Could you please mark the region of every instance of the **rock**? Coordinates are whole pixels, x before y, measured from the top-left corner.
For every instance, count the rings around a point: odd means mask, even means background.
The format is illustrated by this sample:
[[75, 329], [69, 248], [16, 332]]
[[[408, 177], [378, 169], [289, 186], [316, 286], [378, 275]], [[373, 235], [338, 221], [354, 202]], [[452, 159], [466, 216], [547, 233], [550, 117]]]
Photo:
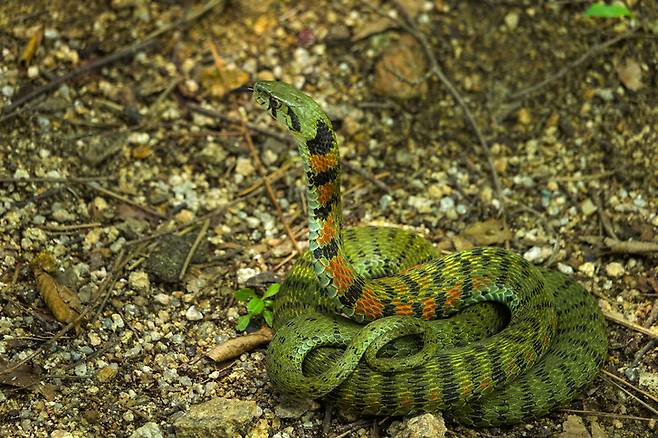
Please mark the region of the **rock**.
[[649, 372], [640, 370], [639, 375], [639, 380], [638, 382], [639, 386], [645, 388], [649, 392], [656, 394], [658, 394], [658, 373]]
[[424, 81], [419, 83], [426, 71], [426, 63], [423, 52], [414, 38], [405, 35], [397, 43], [392, 45], [385, 50], [375, 67], [375, 76], [372, 89], [378, 94], [395, 98], [406, 99], [417, 97], [425, 94], [427, 90], [427, 85]]
[[432, 414], [428, 413], [405, 420], [401, 423], [396, 422], [392, 424], [388, 431], [392, 438], [440, 438], [444, 437], [447, 430], [441, 414]]
[[235, 172], [239, 175], [246, 176], [250, 175], [254, 172], [255, 168], [253, 164], [251, 159], [239, 157], [236, 162]]
[[130, 436], [130, 438], [161, 438], [163, 437], [162, 433], [159, 428], [158, 424], [154, 422], [147, 422], [142, 426], [135, 430]]
[[569, 415], [566, 420], [563, 424], [563, 431], [557, 436], [560, 438], [590, 438], [590, 434], [584, 424], [582, 418], [575, 415]]
[[580, 207], [583, 214], [587, 217], [591, 215], [597, 211], [597, 206], [595, 205], [594, 204], [590, 198], [586, 198], [581, 204]]
[[276, 405], [274, 410], [277, 417], [284, 419], [293, 419], [300, 418], [305, 413], [310, 410], [311, 411], [319, 409], [319, 404], [311, 399], [294, 400], [292, 399], [283, 399], [283, 401], [277, 405]]
[[129, 276], [129, 284], [132, 289], [136, 291], [143, 292], [148, 292], [150, 285], [148, 275], [145, 271], [132, 271]]
[[589, 277], [593, 277], [595, 272], [595, 265], [591, 262], [586, 262], [584, 263], [578, 267], [578, 270]]
[[234, 437], [246, 434], [254, 419], [260, 415], [261, 411], [254, 401], [248, 401], [236, 399], [216, 398], [207, 402], [189, 407], [188, 411], [174, 422], [177, 438], [227, 437]]
[[506, 25], [509, 30], [514, 30], [518, 27], [519, 19], [519, 14], [516, 12], [512, 11], [507, 14], [504, 18], [505, 25]]
[[591, 434], [592, 438], [607, 438], [608, 436], [604, 428], [600, 425], [598, 423], [593, 417], [590, 421], [591, 425]]
[[[146, 270], [151, 273], [164, 282], [177, 282], [182, 265], [196, 237], [196, 233], [189, 233], [183, 236], [170, 235], [164, 236], [156, 249], [150, 253], [146, 263]], [[208, 244], [205, 239], [199, 246], [192, 259], [192, 263], [198, 263], [206, 259], [208, 248]]]
[[552, 252], [551, 248], [534, 246], [527, 251], [522, 255], [526, 260], [532, 263], [540, 263], [546, 260], [550, 256]]
[[115, 378], [118, 373], [118, 364], [111, 364], [104, 367], [99, 370], [96, 375], [96, 379], [101, 383], [107, 382]]
[[203, 319], [203, 314], [193, 305], [187, 309], [187, 310], [185, 314], [186, 319], [190, 321], [197, 321]]
[[605, 268], [606, 272], [607, 275], [611, 277], [617, 278], [623, 275], [625, 272], [624, 266], [621, 263], [617, 262], [612, 262], [608, 264], [607, 264]]

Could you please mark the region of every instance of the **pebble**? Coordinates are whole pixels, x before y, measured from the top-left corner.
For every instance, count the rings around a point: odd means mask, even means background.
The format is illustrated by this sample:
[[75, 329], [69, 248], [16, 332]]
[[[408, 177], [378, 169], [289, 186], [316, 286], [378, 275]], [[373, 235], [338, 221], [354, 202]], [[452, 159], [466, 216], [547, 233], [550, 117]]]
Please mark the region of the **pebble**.
[[259, 274], [261, 272], [252, 268], [241, 268], [237, 270], [237, 281], [239, 285], [243, 285], [246, 284], [247, 280]]
[[410, 196], [408, 199], [408, 205], [414, 208], [420, 213], [432, 213], [432, 204], [430, 200], [424, 197], [420, 196]]
[[113, 380], [117, 376], [118, 372], [118, 364], [111, 364], [101, 368], [96, 374], [96, 378], [99, 383], [104, 383]]
[[444, 420], [440, 413], [436, 414], [427, 413], [409, 419], [405, 419], [402, 423], [398, 422], [394, 422], [388, 430], [391, 437], [396, 438], [443, 438], [447, 431]]
[[568, 275], [573, 274], [574, 271], [572, 267], [566, 264], [562, 263], [557, 263], [557, 268], [559, 272], [563, 273]]
[[585, 262], [578, 267], [578, 270], [589, 277], [593, 277], [595, 273], [595, 265], [591, 262]]
[[551, 255], [552, 251], [550, 248], [546, 247], [533, 246], [527, 251], [522, 255], [526, 260], [532, 263], [540, 263], [546, 260]]
[[514, 30], [518, 27], [519, 19], [519, 14], [516, 12], [512, 11], [507, 14], [504, 18], [505, 24], [509, 30]]
[[558, 436], [558, 438], [590, 438], [590, 434], [585, 426], [581, 417], [574, 415], [568, 415], [566, 420], [563, 424], [563, 431]]
[[132, 271], [129, 276], [129, 284], [132, 289], [141, 292], [147, 292], [150, 288], [149, 278], [147, 273], [143, 271]]
[[154, 296], [154, 300], [160, 304], [164, 305], [168, 305], [170, 303], [171, 299], [170, 295], [163, 293], [159, 293]]
[[274, 410], [277, 417], [284, 419], [294, 419], [299, 418], [308, 411], [315, 411], [321, 406], [315, 401], [310, 399], [294, 400], [285, 398], [282, 402], [275, 406]]
[[455, 208], [455, 201], [450, 197], [443, 197], [440, 201], [440, 210], [443, 212], [447, 212]]
[[592, 201], [590, 198], [586, 198], [580, 205], [581, 210], [582, 212], [586, 217], [591, 215], [597, 211], [597, 207]]
[[75, 375], [79, 377], [85, 377], [87, 374], [88, 370], [86, 362], [82, 361], [84, 362], [82, 362], [75, 366], [74, 371]]
[[605, 268], [606, 272], [607, 275], [611, 277], [617, 278], [623, 275], [625, 272], [624, 266], [621, 263], [617, 262], [612, 262], [608, 264], [607, 264]]
[[190, 321], [197, 321], [203, 319], [203, 314], [193, 305], [187, 309], [187, 310], [185, 314], [186, 319]]
[[245, 176], [251, 175], [254, 172], [255, 168], [251, 160], [246, 158], [241, 157], [237, 159], [236, 164], [235, 171], [238, 175]]
[[130, 438], [163, 438], [163, 435], [157, 423], [153, 422], [147, 422], [142, 426], [135, 430], [130, 436]]
[[174, 421], [174, 426], [177, 438], [195, 438], [203, 436], [219, 436], [223, 437], [244, 436], [248, 431], [254, 419], [262, 414], [262, 410], [257, 406], [255, 401], [224, 398], [215, 398], [207, 402], [191, 406], [183, 415]]

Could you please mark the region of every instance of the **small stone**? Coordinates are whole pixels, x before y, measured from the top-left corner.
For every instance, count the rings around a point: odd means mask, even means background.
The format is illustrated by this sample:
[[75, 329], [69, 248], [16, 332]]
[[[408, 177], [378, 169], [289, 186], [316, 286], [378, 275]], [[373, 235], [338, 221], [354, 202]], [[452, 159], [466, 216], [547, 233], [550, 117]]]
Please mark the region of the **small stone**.
[[592, 201], [589, 197], [581, 203], [580, 207], [582, 212], [586, 217], [591, 215], [597, 211], [597, 207]]
[[177, 438], [194, 438], [208, 436], [231, 437], [245, 435], [255, 418], [262, 414], [262, 410], [257, 406], [255, 401], [249, 401], [237, 399], [216, 398], [207, 402], [191, 406], [188, 411], [173, 422]]
[[85, 377], [87, 374], [88, 370], [86, 362], [82, 362], [75, 366], [74, 371], [75, 375], [79, 377]]
[[440, 201], [440, 210], [444, 212], [452, 211], [455, 207], [455, 202], [453, 198], [449, 197], [443, 197]]
[[658, 373], [645, 371], [640, 369], [638, 383], [640, 387], [642, 387], [653, 393], [658, 393]]
[[525, 108], [521, 108], [517, 113], [517, 118], [519, 123], [526, 126], [530, 125], [532, 122], [532, 117], [529, 109]]
[[186, 319], [192, 321], [197, 321], [203, 319], [203, 314], [193, 305], [187, 309], [187, 310], [185, 314]]
[[134, 415], [132, 411], [129, 410], [125, 412], [122, 417], [125, 421], [130, 422], [134, 421]]
[[319, 404], [311, 399], [294, 400], [290, 399], [284, 399], [282, 403], [276, 405], [274, 410], [277, 417], [284, 419], [294, 419], [299, 418], [308, 411], [314, 411], [319, 409]]
[[534, 246], [524, 253], [523, 256], [526, 260], [532, 263], [540, 263], [546, 260], [551, 255], [552, 251], [549, 247], [542, 247]]
[[607, 264], [605, 268], [606, 272], [607, 275], [611, 277], [617, 278], [623, 275], [625, 271], [625, 270], [622, 264], [618, 262], [612, 262], [608, 264]]
[[100, 369], [96, 374], [96, 378], [99, 383], [104, 383], [110, 381], [114, 379], [118, 373], [118, 364], [111, 364]]
[[97, 333], [93, 332], [91, 332], [87, 334], [91, 345], [93, 346], [97, 346], [101, 344], [101, 342], [102, 342], [100, 337]]
[[587, 262], [585, 263], [584, 263], [578, 267], [578, 270], [589, 277], [593, 277], [595, 273], [595, 265], [591, 262]]
[[243, 285], [246, 284], [246, 281], [260, 273], [256, 270], [252, 268], [242, 268], [237, 270], [237, 280], [239, 285]]
[[566, 264], [562, 263], [557, 263], [557, 268], [559, 272], [563, 273], [568, 275], [573, 274], [574, 271], [572, 267]]
[[420, 196], [410, 196], [407, 201], [410, 206], [414, 208], [420, 213], [432, 213], [432, 204], [430, 200], [424, 197]]
[[385, 50], [375, 66], [375, 78], [373, 82], [373, 89], [375, 93], [382, 95], [400, 99], [407, 99], [424, 95], [427, 91], [427, 81], [421, 81], [417, 85], [415, 82], [421, 80], [426, 71], [426, 61], [420, 45], [411, 37], [404, 36]]
[[236, 164], [235, 171], [238, 175], [245, 176], [251, 175], [254, 172], [255, 168], [251, 160], [246, 158], [241, 157], [237, 159]]
[[33, 65], [27, 68], [27, 74], [30, 79], [34, 79], [38, 77], [39, 75], [39, 67], [35, 65]]
[[132, 271], [129, 276], [129, 284], [132, 289], [141, 292], [148, 292], [150, 287], [149, 278], [147, 273], [143, 271]]
[[154, 422], [147, 422], [142, 426], [135, 430], [130, 436], [130, 438], [162, 438], [163, 435], [159, 428], [158, 424]]
[[507, 14], [504, 18], [505, 24], [509, 30], [514, 30], [518, 27], [519, 19], [519, 14], [516, 12], [512, 11]]
[[154, 300], [160, 304], [164, 305], [168, 305], [170, 303], [171, 299], [170, 295], [163, 293], [159, 293], [154, 296]]
[[394, 422], [388, 430], [390, 436], [398, 438], [443, 438], [447, 431], [444, 420], [440, 414], [434, 414], [428, 413], [404, 420], [402, 423]]
[[560, 438], [590, 438], [590, 434], [585, 426], [581, 417], [574, 415], [569, 415], [566, 420], [563, 424], [563, 431], [557, 436]]

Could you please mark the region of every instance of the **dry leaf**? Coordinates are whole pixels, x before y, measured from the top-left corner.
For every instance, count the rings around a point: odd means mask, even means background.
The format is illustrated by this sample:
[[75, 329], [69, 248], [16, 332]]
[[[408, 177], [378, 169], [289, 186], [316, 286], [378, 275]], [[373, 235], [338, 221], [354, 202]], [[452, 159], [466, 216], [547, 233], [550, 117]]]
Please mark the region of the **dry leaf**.
[[[72, 322], [80, 316], [82, 307], [79, 297], [75, 293], [65, 286], [57, 282], [53, 277], [38, 267], [34, 266], [33, 270], [36, 277], [38, 289], [47, 306], [59, 322], [66, 323]], [[79, 321], [76, 325], [76, 331], [79, 331]]]
[[208, 357], [217, 362], [223, 362], [238, 357], [243, 353], [248, 352], [258, 347], [271, 341], [273, 334], [272, 328], [264, 327], [259, 330], [250, 334], [229, 340], [212, 348], [207, 354]]
[[134, 158], [141, 160], [142, 160], [152, 155], [153, 151], [149, 146], [145, 145], [139, 145], [132, 150], [132, 154]]
[[34, 32], [27, 43], [22, 52], [20, 58], [20, 62], [24, 65], [29, 65], [34, 55], [40, 46], [42, 40], [43, 34], [43, 29], [40, 25]]
[[616, 70], [619, 77], [624, 86], [630, 90], [636, 91], [643, 87], [642, 80], [642, 72], [641, 67], [637, 61], [631, 58], [626, 60], [625, 64], [620, 64], [616, 65]]
[[474, 223], [465, 228], [461, 235], [477, 245], [487, 245], [504, 243], [513, 237], [512, 232], [504, 226], [503, 222], [497, 219], [490, 219], [485, 221]]
[[22, 389], [26, 389], [31, 387], [39, 382], [41, 372], [40, 368], [26, 364], [22, 364], [8, 372], [5, 372], [15, 366], [9, 362], [0, 361], [0, 384], [11, 386]]

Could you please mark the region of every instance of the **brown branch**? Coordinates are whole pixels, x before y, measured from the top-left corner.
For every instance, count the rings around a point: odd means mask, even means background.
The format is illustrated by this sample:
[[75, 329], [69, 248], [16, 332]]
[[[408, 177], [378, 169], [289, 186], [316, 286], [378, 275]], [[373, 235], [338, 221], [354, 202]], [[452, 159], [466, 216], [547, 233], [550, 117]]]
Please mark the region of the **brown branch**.
[[215, 362], [221, 362], [236, 358], [242, 354], [250, 351], [262, 345], [270, 342], [273, 336], [273, 330], [266, 326], [257, 331], [246, 335], [231, 339], [221, 344], [215, 346], [205, 354]]
[[657, 403], [658, 403], [658, 397], [655, 396], [639, 388], [622, 378], [604, 369], [603, 368], [602, 373], [615, 381], [632, 389], [646, 397]]
[[121, 201], [142, 210], [147, 213], [157, 217], [161, 219], [167, 219], [167, 216], [152, 208], [148, 206], [140, 204], [126, 197], [112, 191], [108, 189], [102, 187], [98, 184], [94, 182], [91, 182], [86, 184], [89, 187], [101, 193]]
[[25, 182], [27, 183], [32, 182], [37, 183], [41, 182], [50, 183], [84, 183], [109, 180], [117, 180], [116, 176], [76, 177], [65, 177], [61, 178], [53, 177], [37, 177], [19, 178], [4, 176], [0, 176], [0, 183], [21, 183]]
[[192, 259], [203, 239], [206, 234], [210, 224], [210, 219], [206, 219], [203, 223], [201, 228], [196, 238], [187, 254], [179, 274], [179, 280], [183, 279], [187, 270]]
[[562, 412], [569, 413], [580, 414], [588, 416], [593, 416], [609, 418], [622, 419], [636, 420], [643, 421], [655, 421], [655, 418], [651, 418], [634, 416], [621, 414], [603, 412], [587, 410], [561, 409]]
[[651, 337], [651, 338], [658, 339], [658, 333], [637, 324], [629, 321], [615, 314], [602, 310], [605, 317], [607, 319], [618, 324], [636, 331]]
[[630, 240], [622, 241], [608, 237], [592, 236], [581, 236], [580, 240], [611, 253], [630, 254], [648, 254], [658, 252], [658, 242], [644, 241], [634, 241]]
[[391, 188], [361, 167], [350, 163], [343, 159], [342, 165], [346, 168], [353, 172], [358, 174], [365, 179], [373, 184], [384, 192], [389, 193], [392, 191]]

